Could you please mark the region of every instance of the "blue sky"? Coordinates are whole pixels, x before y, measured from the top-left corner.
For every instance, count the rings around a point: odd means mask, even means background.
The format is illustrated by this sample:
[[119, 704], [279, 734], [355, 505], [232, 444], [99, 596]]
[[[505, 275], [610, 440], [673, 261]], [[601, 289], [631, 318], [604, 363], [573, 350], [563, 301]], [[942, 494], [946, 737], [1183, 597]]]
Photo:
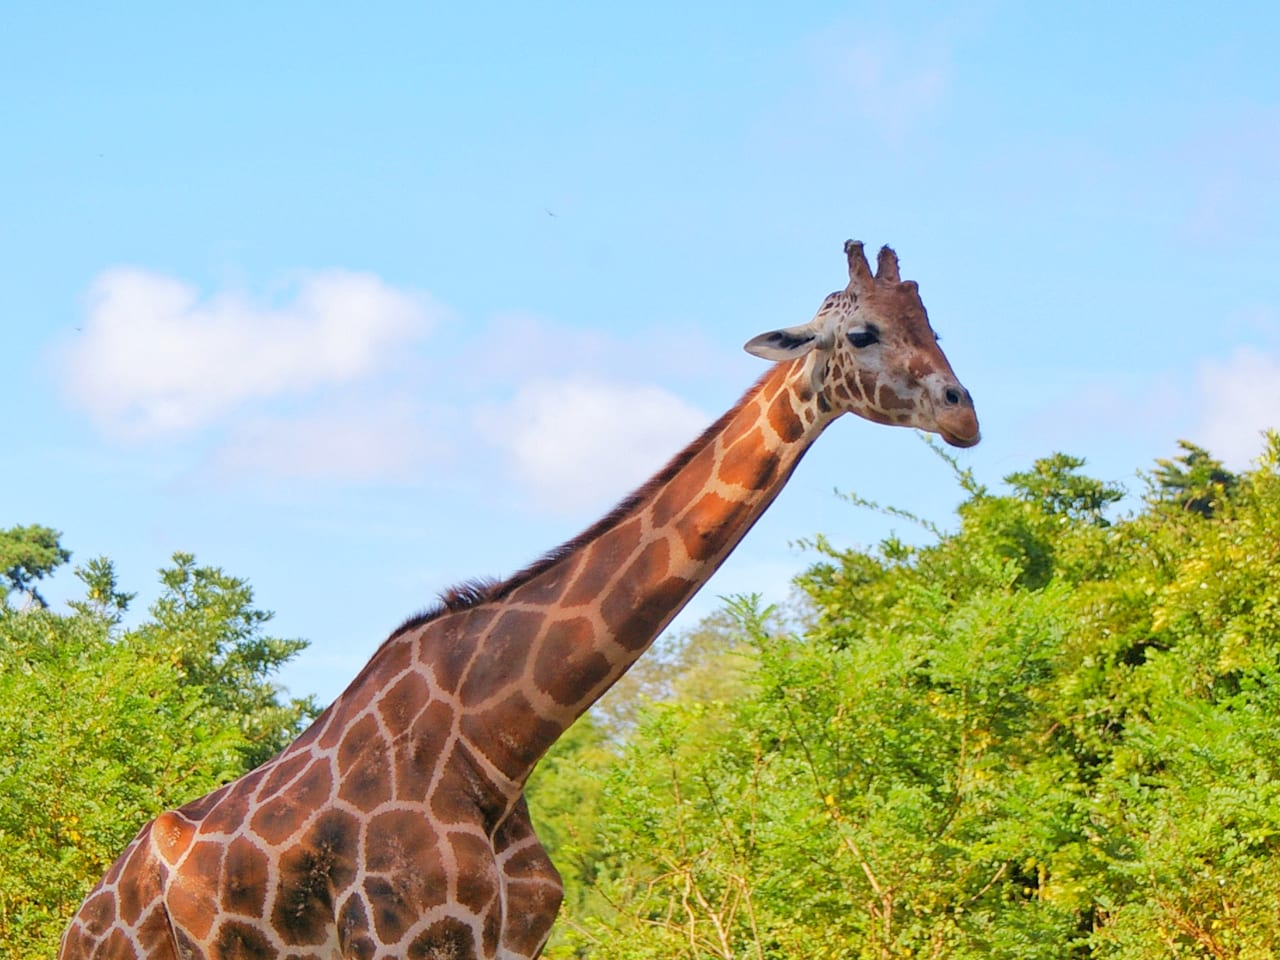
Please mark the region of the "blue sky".
[[[509, 573], [587, 525], [740, 395], [762, 368], [740, 345], [761, 330], [802, 322], [844, 281], [843, 239], [893, 244], [921, 292], [955, 369], [977, 399], [985, 441], [960, 459], [988, 484], [1054, 450], [1087, 457], [1092, 474], [1140, 489], [1133, 475], [1189, 437], [1241, 468], [1260, 450], [1259, 430], [1280, 425], [1280, 82], [1275, 52], [1280, 11], [1273, 5], [1128, 4], [377, 4], [355, 11], [330, 4], [117, 5], [116, 9], [9, 3], [0, 8], [0, 372], [6, 418], [0, 523], [53, 525], [78, 562], [107, 554], [141, 611], [157, 592], [155, 572], [178, 549], [251, 582], [277, 633], [313, 643], [281, 679], [295, 692], [334, 697], [390, 629], [462, 578]], [[837, 543], [871, 544], [900, 523], [851, 509], [832, 494], [838, 488], [947, 521], [960, 491], [915, 434], [849, 420], [822, 437], [782, 497], [680, 622], [714, 609], [717, 595], [756, 590], [778, 601], [809, 557], [792, 542], [823, 531]], [[58, 603], [78, 590], [68, 571], [45, 592]]]

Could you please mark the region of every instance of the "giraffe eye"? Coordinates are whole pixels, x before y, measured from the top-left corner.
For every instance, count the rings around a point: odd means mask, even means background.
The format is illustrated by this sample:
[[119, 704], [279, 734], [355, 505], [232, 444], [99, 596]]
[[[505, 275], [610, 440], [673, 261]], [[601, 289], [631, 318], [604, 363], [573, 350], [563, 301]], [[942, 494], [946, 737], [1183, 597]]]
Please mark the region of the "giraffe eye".
[[879, 342], [879, 332], [874, 325], [869, 325], [862, 330], [849, 332], [847, 335], [849, 341], [854, 348], [859, 349], [865, 348]]

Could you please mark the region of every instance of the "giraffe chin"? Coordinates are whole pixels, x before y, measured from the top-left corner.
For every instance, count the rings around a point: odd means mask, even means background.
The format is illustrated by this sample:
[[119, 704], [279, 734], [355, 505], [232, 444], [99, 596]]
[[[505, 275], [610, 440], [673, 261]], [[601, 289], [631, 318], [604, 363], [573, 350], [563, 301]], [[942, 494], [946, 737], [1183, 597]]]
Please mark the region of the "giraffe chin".
[[980, 432], [975, 432], [966, 438], [949, 432], [939, 428], [938, 433], [948, 445], [960, 448], [970, 448], [977, 445], [981, 441], [981, 436]]

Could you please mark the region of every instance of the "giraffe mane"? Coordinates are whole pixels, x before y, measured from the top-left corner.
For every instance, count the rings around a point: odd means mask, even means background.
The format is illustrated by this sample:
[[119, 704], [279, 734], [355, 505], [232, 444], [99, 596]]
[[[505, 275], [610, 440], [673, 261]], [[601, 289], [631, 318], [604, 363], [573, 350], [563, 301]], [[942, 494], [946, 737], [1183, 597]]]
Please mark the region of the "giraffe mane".
[[605, 515], [575, 537], [561, 544], [506, 579], [484, 578], [469, 579], [442, 592], [435, 604], [404, 622], [389, 636], [389, 640], [450, 614], [467, 610], [489, 603], [500, 602], [518, 588], [541, 574], [615, 526], [663, 487], [703, 449], [747, 403], [768, 376], [767, 371], [736, 403], [675, 456], [660, 470], [641, 486], [623, 499]]

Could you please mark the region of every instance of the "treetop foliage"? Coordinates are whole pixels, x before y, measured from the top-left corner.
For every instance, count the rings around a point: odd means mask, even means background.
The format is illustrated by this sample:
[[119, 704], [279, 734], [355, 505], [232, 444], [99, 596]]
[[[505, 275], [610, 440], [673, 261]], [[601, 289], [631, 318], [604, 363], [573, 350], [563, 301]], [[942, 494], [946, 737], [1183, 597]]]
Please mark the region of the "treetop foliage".
[[[964, 496], [951, 529], [891, 508], [885, 511], [932, 533], [923, 545], [892, 536], [867, 549], [812, 538], [813, 563], [797, 577], [797, 609], [787, 614], [740, 596], [690, 634], [659, 646], [557, 743], [527, 788], [535, 822], [566, 882], [566, 901], [547, 957], [640, 960], [950, 957], [1020, 960], [1274, 957], [1280, 946], [1280, 577], [1280, 435], [1272, 433], [1255, 468], [1236, 475], [1191, 443], [1143, 476], [1144, 497], [1122, 516], [1120, 486], [1088, 476], [1081, 459], [1054, 453], [989, 490], [941, 450]], [[303, 643], [274, 637], [247, 583], [178, 553], [161, 573], [163, 592], [139, 627], [123, 627], [131, 600], [104, 557], [76, 568], [86, 592], [65, 614], [44, 608], [34, 585], [70, 557], [48, 527], [16, 527], [0, 533], [7, 592], [26, 599], [0, 605], [0, 938], [16, 960], [53, 955], [60, 931], [82, 896], [145, 821], [244, 772], [282, 747], [316, 712], [310, 701], [286, 701], [271, 676]]]
[[[165, 589], [140, 627], [126, 631], [119, 627], [133, 595], [120, 591], [111, 562], [97, 557], [75, 571], [86, 592], [64, 615], [38, 605], [0, 610], [0, 942], [13, 960], [54, 956], [62, 930], [83, 897], [145, 822], [244, 773], [288, 743], [316, 712], [310, 700], [283, 701], [269, 677], [304, 645], [301, 641], [276, 639], [262, 632], [271, 615], [255, 607], [248, 585], [181, 553], [160, 575]], [[0, 537], [0, 542], [37, 543], [43, 553], [28, 553], [23, 576], [46, 573], [69, 556], [48, 527], [26, 527]]]
[[[638, 709], [632, 735], [613, 743], [586, 734], [552, 750], [552, 763], [579, 760], [573, 796], [543, 803], [550, 782], [530, 786], [535, 820], [574, 820], [578, 859], [567, 864], [570, 894], [550, 957], [805, 958], [973, 957], [1038, 958], [1270, 957], [1280, 946], [1280, 747], [1274, 733], [1280, 699], [1280, 438], [1273, 433], [1257, 468], [1236, 476], [1192, 444], [1145, 476], [1147, 495], [1133, 515], [1114, 516], [1124, 491], [1083, 473], [1084, 461], [1057, 453], [1007, 477], [1004, 491], [993, 493], [956, 468], [964, 494], [956, 528], [919, 547], [892, 537], [871, 549], [839, 548], [817, 536], [814, 563], [797, 580], [803, 612], [789, 624], [748, 597], [730, 603], [720, 649], [733, 650], [740, 691], [725, 701], [673, 692]], [[720, 653], [704, 636], [699, 671], [714, 674]]]
[[40, 525], [29, 525], [0, 530], [0, 575], [4, 588], [0, 603], [7, 606], [10, 595], [15, 592], [26, 596], [28, 602], [42, 607], [46, 604], [34, 585], [71, 558], [71, 553], [60, 546], [60, 532]]

